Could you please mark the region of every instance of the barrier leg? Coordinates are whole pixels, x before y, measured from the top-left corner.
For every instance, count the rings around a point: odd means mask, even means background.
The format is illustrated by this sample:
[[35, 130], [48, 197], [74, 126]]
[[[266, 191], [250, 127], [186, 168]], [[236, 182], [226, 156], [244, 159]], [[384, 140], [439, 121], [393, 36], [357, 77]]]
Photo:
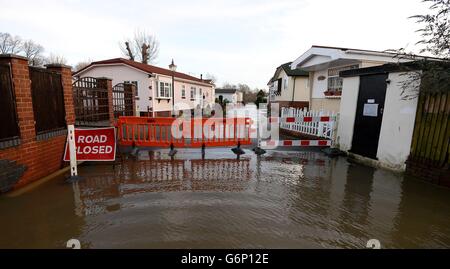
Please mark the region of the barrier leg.
[[237, 155], [238, 157], [243, 154], [245, 154], [245, 151], [240, 148], [241, 146], [240, 141], [238, 141], [237, 147], [231, 149], [233, 153]]
[[168, 154], [172, 159], [176, 154], [177, 152], [178, 151], [174, 149], [174, 146], [172, 142], [170, 145], [170, 150]]
[[257, 145], [253, 150], [256, 155], [262, 155], [266, 153], [266, 151], [265, 150], [261, 148], [260, 141], [261, 143], [260, 136], [260, 124], [259, 113], [258, 113], [257, 130]]
[[205, 143], [202, 143], [201, 154], [202, 152], [202, 160], [206, 159], [205, 158]]
[[75, 130], [74, 125], [68, 125], [68, 139], [67, 143], [69, 144], [70, 160], [70, 176], [67, 177], [67, 182], [73, 182], [78, 180], [82, 178], [77, 174], [77, 160], [76, 156], [75, 135]]

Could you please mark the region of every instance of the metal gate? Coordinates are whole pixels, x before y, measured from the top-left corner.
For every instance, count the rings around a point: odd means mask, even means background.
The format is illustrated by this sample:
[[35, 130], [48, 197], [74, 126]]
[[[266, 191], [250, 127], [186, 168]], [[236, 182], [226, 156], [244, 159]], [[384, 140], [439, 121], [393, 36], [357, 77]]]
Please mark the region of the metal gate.
[[114, 116], [116, 119], [122, 116], [133, 116], [134, 114], [133, 100], [135, 97], [133, 90], [134, 85], [132, 84], [119, 83], [114, 86], [112, 91], [113, 93], [113, 106]]
[[108, 92], [107, 87], [102, 87], [99, 84], [97, 79], [92, 77], [83, 77], [73, 83], [75, 118], [75, 124], [79, 126], [109, 126], [109, 115]]
[[[271, 148], [282, 147], [329, 147], [333, 145], [333, 141], [330, 139], [301, 140], [262, 140], [258, 134], [258, 147], [267, 147]], [[283, 115], [282, 117], [271, 117], [267, 119], [270, 123], [278, 123], [280, 127], [282, 126], [286, 126], [290, 124], [317, 123], [315, 124], [324, 123], [331, 124], [335, 125], [337, 116], [305, 116], [301, 114], [294, 117], [287, 117]]]

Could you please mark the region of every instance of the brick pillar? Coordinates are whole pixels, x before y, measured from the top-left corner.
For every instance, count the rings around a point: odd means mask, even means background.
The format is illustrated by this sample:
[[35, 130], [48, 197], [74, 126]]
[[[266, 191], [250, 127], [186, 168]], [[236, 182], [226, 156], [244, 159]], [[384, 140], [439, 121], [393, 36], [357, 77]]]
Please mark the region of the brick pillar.
[[35, 128], [35, 124], [32, 100], [31, 83], [27, 58], [20, 56], [8, 54], [0, 54], [0, 63], [9, 64], [11, 67], [12, 78], [16, 102], [17, 114], [19, 123], [21, 143], [26, 143], [35, 140], [36, 135]]
[[136, 116], [136, 85], [134, 84], [129, 83], [125, 83], [124, 86], [124, 91], [127, 92], [131, 90], [132, 96], [132, 104], [133, 116]]
[[99, 77], [98, 79], [97, 77], [98, 86], [103, 89], [107, 89], [108, 97], [108, 108], [109, 120], [110, 126], [114, 126], [115, 122], [114, 116], [113, 105], [113, 100], [112, 83], [112, 79], [104, 77]]
[[61, 78], [63, 89], [64, 97], [65, 111], [66, 117], [65, 115], [67, 125], [74, 124], [75, 122], [75, 117], [74, 102], [72, 84], [72, 74], [71, 67], [66, 65], [58, 64], [50, 64], [45, 66], [49, 70], [57, 72], [61, 74]]

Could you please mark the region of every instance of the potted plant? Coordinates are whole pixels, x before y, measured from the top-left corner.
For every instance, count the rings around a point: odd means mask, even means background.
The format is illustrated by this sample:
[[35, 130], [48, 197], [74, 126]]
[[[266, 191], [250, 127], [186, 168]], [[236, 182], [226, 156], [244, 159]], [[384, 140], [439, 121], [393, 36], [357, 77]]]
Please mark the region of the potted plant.
[[337, 90], [339, 91], [336, 91], [334, 95], [339, 96], [343, 95], [342, 94], [342, 90]]
[[328, 90], [324, 92], [325, 96], [333, 96], [334, 95], [334, 91], [332, 91], [328, 89]]

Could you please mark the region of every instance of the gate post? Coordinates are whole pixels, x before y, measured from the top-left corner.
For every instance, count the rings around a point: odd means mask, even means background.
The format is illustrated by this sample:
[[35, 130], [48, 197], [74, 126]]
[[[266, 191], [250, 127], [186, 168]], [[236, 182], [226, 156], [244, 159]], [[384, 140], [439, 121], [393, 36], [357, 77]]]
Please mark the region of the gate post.
[[115, 122], [113, 106], [113, 101], [112, 82], [112, 78], [100, 77], [98, 79], [97, 77], [98, 87], [104, 89], [108, 90], [107, 91], [108, 96], [108, 108], [109, 122], [110, 126], [114, 126]]
[[[126, 83], [124, 85], [124, 93], [128, 92], [131, 92], [132, 100], [132, 116], [136, 116], [137, 115], [136, 110], [136, 98], [135, 100], [136, 94], [136, 85], [131, 83], [130, 84]], [[124, 98], [126, 98], [126, 95], [124, 94]]]

